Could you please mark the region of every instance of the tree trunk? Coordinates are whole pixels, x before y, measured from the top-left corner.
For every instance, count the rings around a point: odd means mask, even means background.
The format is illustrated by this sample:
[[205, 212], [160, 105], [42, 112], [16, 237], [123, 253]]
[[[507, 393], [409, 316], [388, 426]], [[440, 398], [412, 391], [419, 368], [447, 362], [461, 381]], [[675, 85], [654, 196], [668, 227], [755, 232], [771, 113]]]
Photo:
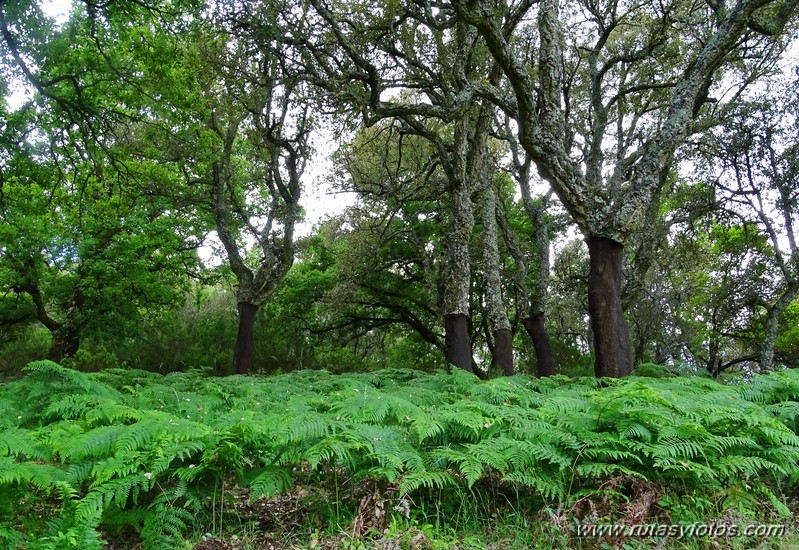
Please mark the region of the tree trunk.
[[774, 370], [775, 364], [774, 357], [779, 325], [779, 318], [799, 293], [799, 287], [795, 286], [790, 286], [786, 292], [782, 293], [775, 304], [768, 309], [766, 323], [764, 340], [759, 355], [760, 370], [765, 373]]
[[234, 351], [234, 370], [235, 374], [249, 374], [252, 364], [252, 358], [254, 346], [254, 327], [256, 314], [258, 310], [258, 306], [247, 302], [238, 302], [239, 322], [237, 336]]
[[455, 125], [455, 151], [452, 163], [455, 167], [449, 181], [450, 187], [448, 199], [449, 221], [447, 225], [447, 280], [445, 284], [444, 305], [445, 343], [449, 362], [472, 373], [471, 339], [469, 334], [471, 269], [470, 243], [474, 224], [470, 181], [467, 168], [468, 154], [468, 125], [466, 120], [459, 120]]
[[589, 312], [595, 352], [595, 373], [597, 377], [612, 377], [617, 378], [629, 375], [633, 369], [630, 337], [623, 313], [621, 294], [623, 245], [610, 239], [599, 237], [590, 237], [587, 241], [589, 250], [590, 268], [588, 284]]
[[505, 375], [513, 375], [513, 354], [511, 324], [508, 318], [502, 296], [501, 264], [498, 239], [497, 216], [503, 214], [497, 212], [497, 196], [491, 176], [488, 169], [488, 157], [485, 153], [480, 177], [483, 189], [480, 195], [481, 201], [481, 207], [480, 211], [483, 228], [482, 238], [483, 242], [483, 268], [485, 280], [485, 311], [494, 338], [495, 344], [492, 355], [495, 366], [500, 367]]
[[524, 326], [526, 331], [533, 343], [536, 355], [537, 363], [537, 371], [536, 373], [538, 377], [547, 377], [556, 374], [554, 365], [554, 361], [547, 331], [545, 325], [545, 317], [543, 313], [538, 313], [521, 320]]
[[709, 352], [705, 367], [709, 374], [715, 379], [720, 373], [720, 362], [718, 358], [719, 342], [715, 339], [711, 339], [708, 348]]
[[509, 376], [514, 375], [514, 365], [512, 341], [513, 338], [511, 329], [497, 329], [493, 334], [495, 343], [493, 355], [494, 362], [497, 367], [501, 368], [504, 375]]
[[774, 369], [774, 354], [776, 341], [778, 330], [778, 316], [773, 308], [768, 313], [764, 341], [759, 355], [760, 373], [765, 373]]
[[519, 179], [522, 192], [523, 203], [534, 228], [535, 252], [535, 281], [528, 300], [528, 271], [525, 256], [515, 239], [505, 217], [498, 216], [499, 225], [502, 230], [506, 245], [516, 264], [516, 271], [514, 277], [517, 299], [517, 311], [523, 325], [534, 346], [537, 360], [537, 376], [542, 377], [550, 376], [556, 374], [548, 333], [545, 327], [545, 310], [548, 293], [549, 271], [549, 238], [544, 214], [549, 200], [546, 196], [537, 204], [533, 200], [529, 190], [528, 165], [519, 167]]
[[550, 268], [549, 245], [550, 245], [548, 229], [545, 215], [548, 202], [546, 195], [537, 204], [532, 201], [528, 190], [523, 196], [525, 207], [533, 224], [535, 242], [536, 270], [534, 286], [530, 304], [530, 315], [522, 321], [533, 343], [537, 359], [537, 377], [544, 377], [555, 375], [555, 366], [548, 334], [545, 325], [545, 314], [548, 295]]
[[66, 324], [51, 332], [53, 339], [52, 343], [47, 355], [47, 358], [59, 364], [63, 359], [75, 356], [80, 346], [80, 339], [79, 332], [74, 328]]
[[456, 315], [445, 315], [445, 340], [447, 359], [450, 363], [469, 372], [473, 372], [472, 361], [472, 353], [468, 328], [468, 317], [465, 315]]

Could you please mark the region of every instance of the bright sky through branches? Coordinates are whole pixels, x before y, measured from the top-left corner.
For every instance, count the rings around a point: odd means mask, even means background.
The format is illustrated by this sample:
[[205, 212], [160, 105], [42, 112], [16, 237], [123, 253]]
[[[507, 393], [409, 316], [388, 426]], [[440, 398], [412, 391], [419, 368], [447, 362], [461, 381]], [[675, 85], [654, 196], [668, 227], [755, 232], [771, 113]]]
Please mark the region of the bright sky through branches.
[[[337, 143], [330, 137], [317, 133], [315, 140], [316, 157], [309, 166], [304, 178], [303, 196], [301, 204], [305, 212], [305, 219], [296, 229], [300, 236], [311, 235], [314, 226], [328, 216], [340, 213], [356, 199], [352, 194], [334, 192], [334, 183], [331, 179], [332, 165], [329, 157], [337, 148]], [[39, 5], [43, 13], [60, 25], [66, 21], [72, 8], [72, 0], [42, 0]], [[34, 94], [32, 88], [24, 82], [18, 81], [13, 84], [13, 92], [8, 99], [10, 107], [17, 109]], [[201, 248], [201, 255], [206, 263], [215, 265], [222, 259], [215, 256], [214, 251], [221, 253], [221, 246], [213, 232], [206, 239], [207, 245]]]
[[72, 0], [44, 0], [40, 5], [43, 12], [50, 17], [54, 18], [59, 24], [63, 23], [68, 17], [72, 4]]

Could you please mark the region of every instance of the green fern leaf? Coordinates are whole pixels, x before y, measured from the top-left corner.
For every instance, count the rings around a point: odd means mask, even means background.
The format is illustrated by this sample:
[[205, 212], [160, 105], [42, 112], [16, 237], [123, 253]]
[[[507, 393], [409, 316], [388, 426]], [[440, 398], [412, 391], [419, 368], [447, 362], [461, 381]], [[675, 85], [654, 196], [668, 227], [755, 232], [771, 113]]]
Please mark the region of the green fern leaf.
[[253, 471], [248, 475], [252, 477], [248, 483], [250, 490], [250, 500], [251, 502], [263, 496], [269, 498], [276, 494], [282, 493], [289, 489], [293, 484], [293, 479], [287, 468], [276, 466], [267, 466]]
[[449, 473], [438, 471], [418, 471], [405, 474], [400, 481], [399, 486], [400, 491], [407, 493], [412, 492], [421, 487], [436, 489], [442, 489], [448, 486], [456, 485], [456, 481]]

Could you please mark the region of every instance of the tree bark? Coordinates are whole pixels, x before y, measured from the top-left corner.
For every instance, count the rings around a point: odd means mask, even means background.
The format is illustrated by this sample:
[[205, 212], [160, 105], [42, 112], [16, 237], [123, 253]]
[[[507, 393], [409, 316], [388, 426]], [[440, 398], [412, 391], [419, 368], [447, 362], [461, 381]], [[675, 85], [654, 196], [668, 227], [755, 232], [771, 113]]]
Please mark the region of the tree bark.
[[445, 315], [445, 341], [447, 358], [450, 363], [469, 372], [473, 372], [471, 343], [468, 330], [469, 318], [465, 315], [455, 314], [455, 315]]
[[234, 368], [235, 374], [249, 374], [252, 366], [252, 358], [254, 346], [254, 330], [256, 313], [259, 307], [251, 303], [243, 302], [238, 303], [239, 320], [237, 337], [234, 349]]
[[593, 334], [595, 357], [595, 373], [597, 377], [623, 377], [629, 375], [633, 369], [630, 337], [623, 313], [621, 294], [623, 245], [610, 239], [592, 236], [587, 239], [589, 252], [590, 268], [588, 284], [590, 321]]
[[50, 349], [48, 351], [47, 358], [59, 364], [63, 359], [75, 356], [80, 346], [80, 338], [79, 331], [65, 323], [57, 329], [51, 332], [53, 339]]
[[534, 346], [537, 360], [537, 377], [553, 376], [556, 372], [548, 334], [545, 325], [545, 311], [548, 293], [549, 271], [549, 240], [546, 224], [545, 214], [550, 194], [545, 195], [538, 204], [532, 198], [529, 187], [529, 161], [521, 163], [517, 141], [509, 140], [517, 169], [523, 202], [526, 211], [533, 225], [535, 245], [535, 256], [534, 260], [535, 276], [534, 285], [528, 296], [528, 269], [525, 255], [516, 241], [503, 212], [498, 215], [499, 226], [502, 230], [506, 245], [516, 265], [515, 280], [517, 299], [517, 311], [523, 325]]
[[[469, 120], [463, 119], [456, 122], [454, 136], [455, 150], [452, 156], [452, 168], [449, 178], [448, 212], [449, 216], [447, 239], [448, 271], [444, 294], [445, 340], [448, 361], [453, 364], [472, 373], [471, 342], [469, 334], [471, 278], [471, 254], [469, 248], [474, 224], [469, 163]], [[446, 159], [446, 155], [441, 154], [439, 158]]]
[[37, 318], [51, 333], [53, 340], [47, 355], [47, 358], [59, 364], [63, 359], [75, 356], [80, 346], [81, 330], [77, 317], [84, 306], [85, 299], [82, 291], [78, 285], [73, 293], [72, 301], [66, 313], [66, 319], [62, 322], [58, 322], [47, 313], [43, 297], [37, 283], [30, 283], [26, 288], [34, 303], [37, 313]]
[[545, 325], [545, 317], [544, 313], [536, 313], [522, 320], [522, 324], [533, 343], [536, 355], [537, 363], [536, 375], [539, 377], [547, 377], [556, 374], [552, 352], [547, 331]]
[[498, 329], [493, 332], [494, 342], [494, 348], [493, 357], [495, 365], [500, 368], [505, 376], [510, 376], [514, 374], [514, 362], [512, 341], [513, 337], [511, 329]]
[[494, 364], [501, 369], [505, 375], [512, 375], [514, 367], [511, 326], [502, 297], [501, 272], [501, 264], [498, 239], [497, 216], [503, 215], [497, 212], [497, 196], [494, 184], [488, 171], [488, 157], [485, 153], [481, 176], [483, 187], [481, 195], [481, 219], [483, 226], [483, 268], [485, 280], [485, 311], [495, 343], [492, 353]]
[[779, 325], [779, 318], [799, 293], [799, 286], [791, 286], [786, 292], [782, 293], [774, 305], [768, 308], [767, 315], [764, 340], [759, 355], [760, 370], [765, 373], [774, 370], [775, 364], [774, 356]]

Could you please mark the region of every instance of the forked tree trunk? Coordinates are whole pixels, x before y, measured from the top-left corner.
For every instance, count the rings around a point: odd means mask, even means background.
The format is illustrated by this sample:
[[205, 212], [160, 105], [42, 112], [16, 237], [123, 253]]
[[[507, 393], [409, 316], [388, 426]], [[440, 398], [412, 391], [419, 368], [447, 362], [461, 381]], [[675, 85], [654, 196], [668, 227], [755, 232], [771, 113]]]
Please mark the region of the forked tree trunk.
[[445, 341], [447, 360], [454, 365], [469, 372], [473, 372], [471, 344], [468, 327], [469, 321], [467, 315], [445, 315]]
[[525, 255], [516, 241], [505, 216], [498, 216], [499, 225], [502, 230], [506, 245], [515, 262], [516, 268], [514, 277], [517, 299], [517, 310], [522, 323], [533, 344], [537, 360], [537, 377], [544, 377], [556, 374], [548, 333], [545, 326], [545, 310], [548, 292], [549, 268], [549, 241], [544, 214], [548, 198], [544, 197], [537, 205], [533, 200], [529, 190], [528, 179], [529, 165], [521, 165], [519, 170], [523, 202], [534, 228], [535, 236], [535, 280], [532, 290], [528, 292], [528, 269]]
[[588, 286], [588, 296], [590, 321], [593, 334], [595, 357], [595, 373], [597, 377], [612, 377], [617, 378], [629, 375], [633, 369], [630, 337], [624, 317], [621, 296], [623, 245], [610, 239], [599, 237], [590, 237], [587, 241], [589, 251], [590, 267]]
[[234, 349], [234, 370], [236, 374], [249, 374], [252, 366], [252, 358], [254, 346], [254, 330], [256, 314], [259, 307], [251, 303], [243, 302], [238, 302], [239, 319], [237, 337]]
[[537, 313], [522, 320], [522, 324], [533, 343], [536, 355], [537, 363], [537, 368], [536, 375], [539, 377], [547, 377], [556, 374], [552, 352], [547, 331], [545, 325], [545, 318], [544, 313]]

